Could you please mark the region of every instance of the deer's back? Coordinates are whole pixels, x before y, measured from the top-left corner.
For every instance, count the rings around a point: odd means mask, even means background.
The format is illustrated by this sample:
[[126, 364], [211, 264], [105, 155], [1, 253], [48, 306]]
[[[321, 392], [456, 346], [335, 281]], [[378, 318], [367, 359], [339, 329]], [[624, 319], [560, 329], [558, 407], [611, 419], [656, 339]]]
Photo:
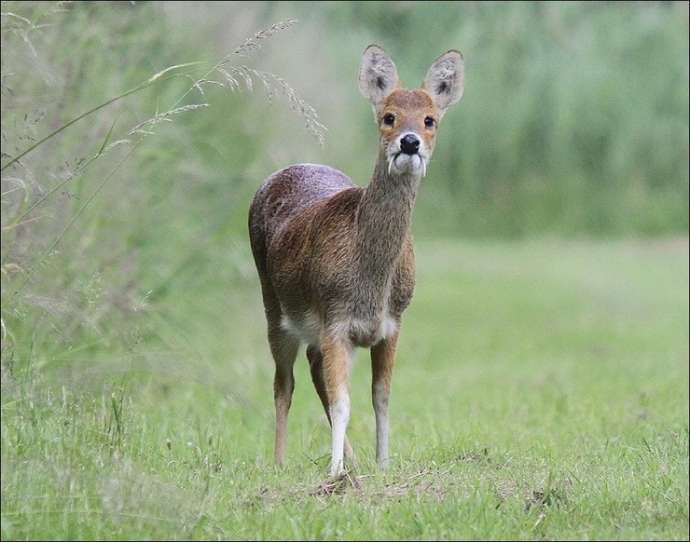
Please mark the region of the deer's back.
[[342, 191], [355, 186], [345, 174], [328, 166], [309, 164], [298, 164], [279, 170], [266, 179], [255, 195], [250, 209], [249, 224], [253, 250], [255, 241], [259, 241], [267, 248], [275, 235], [286, 223], [306, 210]]

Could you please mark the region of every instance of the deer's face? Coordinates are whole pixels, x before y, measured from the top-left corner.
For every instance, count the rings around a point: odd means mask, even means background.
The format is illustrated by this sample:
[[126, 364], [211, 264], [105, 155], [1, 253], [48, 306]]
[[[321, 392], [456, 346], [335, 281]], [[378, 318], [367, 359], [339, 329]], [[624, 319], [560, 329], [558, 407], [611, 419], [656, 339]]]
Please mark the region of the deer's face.
[[428, 70], [422, 88], [411, 90], [400, 89], [397, 70], [393, 62], [379, 46], [371, 45], [364, 52], [359, 74], [359, 90], [371, 101], [378, 125], [380, 138], [380, 150], [387, 162], [388, 172], [397, 174], [410, 173], [422, 176], [426, 174], [426, 167], [433, 152], [438, 126], [448, 107], [460, 100], [463, 92], [464, 66], [462, 55], [457, 51], [451, 50], [439, 57]]
[[389, 171], [400, 173], [408, 172], [425, 174], [427, 165], [432, 155], [440, 116], [431, 96], [423, 89], [410, 90], [396, 89], [389, 94], [384, 100], [383, 107], [378, 115], [380, 142], [380, 148], [387, 160]]

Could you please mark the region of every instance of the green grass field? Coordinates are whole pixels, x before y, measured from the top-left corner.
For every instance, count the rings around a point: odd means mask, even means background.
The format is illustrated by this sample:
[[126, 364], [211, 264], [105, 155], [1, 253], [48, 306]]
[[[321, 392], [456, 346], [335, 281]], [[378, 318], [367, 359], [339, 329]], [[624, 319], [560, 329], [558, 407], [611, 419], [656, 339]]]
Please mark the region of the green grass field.
[[[165, 305], [152, 303], [132, 328], [131, 343], [70, 348], [33, 349], [30, 336], [24, 344], [25, 363], [5, 366], [2, 382], [2, 539], [317, 539], [560, 539], [688, 539], [688, 240], [476, 242], [418, 240], [418, 289], [404, 322], [391, 403], [393, 467], [384, 474], [374, 468], [374, 418], [370, 403], [368, 359], [361, 350], [352, 378], [353, 409], [349, 432], [358, 460], [349, 480], [326, 486], [329, 432], [302, 353], [296, 367], [297, 386], [291, 413], [287, 467], [281, 471], [272, 465], [273, 414], [272, 376], [259, 291], [248, 250], [237, 247], [237, 283], [220, 292], [193, 280]], [[146, 325], [157, 329], [157, 340], [147, 338]]]

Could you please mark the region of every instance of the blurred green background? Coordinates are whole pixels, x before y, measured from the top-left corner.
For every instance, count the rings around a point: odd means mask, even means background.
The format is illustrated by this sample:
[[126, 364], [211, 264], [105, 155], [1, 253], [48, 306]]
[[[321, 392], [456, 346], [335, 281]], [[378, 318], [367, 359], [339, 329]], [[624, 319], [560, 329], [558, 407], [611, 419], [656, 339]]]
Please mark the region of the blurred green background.
[[[377, 135], [369, 105], [357, 90], [356, 75], [363, 48], [377, 41], [394, 57], [405, 85], [419, 85], [431, 61], [448, 48], [461, 48], [466, 60], [466, 91], [461, 103], [444, 118], [437, 148], [414, 213], [416, 237], [496, 238], [509, 239], [549, 235], [563, 237], [619, 237], [686, 234], [688, 229], [688, 3], [464, 3], [364, 2], [228, 3], [142, 2], [84, 3], [4, 2], [3, 9], [2, 98], [2, 163], [77, 115], [132, 88], [170, 66], [200, 61], [205, 64], [174, 70], [175, 78], [162, 80], [83, 119], [3, 171], [3, 265], [14, 264], [31, 272], [21, 278], [45, 293], [74, 290], [69, 285], [95, 276], [114, 290], [117, 303], [126, 306], [137, 296], [152, 301], [203, 277], [220, 285], [254, 272], [247, 254], [246, 213], [253, 193], [269, 173], [295, 162], [326, 163], [347, 172], [358, 184], [367, 184], [374, 164]], [[327, 130], [323, 147], [304, 125], [306, 120], [280, 92], [271, 99], [256, 76], [251, 88], [231, 89], [217, 71], [207, 78], [226, 85], [225, 89], [212, 82], [185, 94], [214, 64], [262, 28], [294, 18], [299, 22], [262, 40], [250, 56], [230, 55], [229, 65], [242, 65], [278, 76], [316, 111]], [[208, 103], [208, 107], [173, 115], [143, 128], [156, 132], [138, 145], [131, 128], [161, 112], [192, 103]], [[113, 142], [121, 143], [80, 170], [82, 163]], [[103, 182], [120, 160], [125, 161]]]
[[[541, 446], [555, 457], [575, 448], [569, 427], [608, 441], [605, 427], [628, 427], [618, 419], [599, 422], [599, 411], [625, 416], [630, 404], [654, 404], [673, 437], [644, 432], [645, 444], [658, 436], [660, 470], [671, 464], [673, 499], [649, 496], [676, 507], [652, 517], [669, 530], [642, 530], [601, 507], [570, 518], [607, 517], [628, 527], [630, 536], [679, 536], [687, 525], [688, 4], [684, 2], [621, 3], [433, 2], [2, 2], [2, 256], [3, 536], [138, 536], [144, 530], [68, 519], [60, 495], [74, 492], [97, 509], [108, 506], [99, 485], [103, 472], [124, 473], [134, 465], [183, 487], [193, 487], [205, 467], [193, 459], [167, 473], [165, 438], [203, 442], [209, 432], [230, 473], [230, 457], [270, 465], [272, 430], [271, 368], [257, 280], [246, 231], [247, 210], [255, 190], [269, 173], [295, 162], [327, 163], [366, 185], [374, 166], [377, 136], [369, 104], [357, 91], [356, 74], [363, 49], [377, 42], [393, 57], [405, 86], [418, 86], [431, 62], [450, 47], [462, 50], [466, 61], [465, 96], [443, 119], [435, 154], [417, 201], [413, 227], [420, 255], [420, 284], [401, 345], [401, 356], [435, 360], [427, 369], [400, 369], [400, 408], [419, 432], [428, 428], [441, 457], [453, 457], [455, 408], [474, 419], [476, 432], [457, 437], [462, 446], [494, 437], [485, 432], [497, 415], [484, 400], [489, 395], [510, 414], [517, 411], [498, 386], [527, 381], [535, 413], [591, 392], [596, 398], [580, 420], [558, 406], [551, 429], [563, 432], [553, 449], [529, 416], [495, 433], [505, 452], [542, 464]], [[327, 448], [326, 440], [312, 442], [313, 424], [324, 422], [312, 390], [304, 391], [311, 417], [293, 423], [306, 454]], [[83, 118], [10, 165], [12, 158], [77, 116], [144, 83], [155, 74], [181, 64], [135, 92]], [[533, 537], [531, 517], [522, 530], [488, 520], [481, 534]], [[65, 520], [56, 528], [55, 511], [38, 518], [27, 499], [49, 494]], [[396, 444], [402, 455], [433, 461], [410, 434]], [[177, 508], [158, 510], [160, 491], [147, 484], [154, 513], [177, 517]], [[333, 522], [294, 533], [313, 537], [349, 529], [328, 531]], [[358, 426], [353, 412], [353, 437], [371, 438], [371, 425]], [[483, 386], [458, 392], [459, 373]], [[65, 490], [63, 473], [69, 471], [82, 484]], [[638, 486], [631, 487], [630, 509], [640, 509]], [[423, 399], [457, 396], [456, 407]], [[601, 458], [576, 460], [585, 474]], [[366, 393], [367, 370], [356, 377], [362, 398]], [[436, 384], [416, 395], [413, 390], [427, 377]], [[122, 442], [121, 410], [132, 414]], [[302, 366], [296, 403], [309, 380]], [[519, 432], [527, 445], [519, 451], [509, 449]], [[642, 445], [635, 431], [621, 437], [632, 446]], [[286, 485], [302, 478], [300, 467], [282, 480]], [[260, 474], [243, 489], [259, 492]], [[188, 537], [216, 535], [202, 526]], [[316, 117], [327, 129], [320, 145]], [[477, 471], [483, 500], [486, 472]], [[78, 475], [64, 465], [88, 465]], [[182, 531], [145, 531], [161, 537]], [[618, 465], [621, 481], [632, 467]], [[70, 434], [67, 423], [88, 429]], [[482, 500], [491, 519], [494, 503]], [[616, 393], [599, 385], [613, 380]], [[322, 462], [309, 475], [326, 472]]]

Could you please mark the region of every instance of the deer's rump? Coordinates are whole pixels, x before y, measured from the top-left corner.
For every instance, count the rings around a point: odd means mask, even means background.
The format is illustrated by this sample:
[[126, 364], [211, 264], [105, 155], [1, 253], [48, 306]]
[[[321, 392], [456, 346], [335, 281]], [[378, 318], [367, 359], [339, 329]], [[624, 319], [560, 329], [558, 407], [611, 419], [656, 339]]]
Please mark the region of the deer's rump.
[[[316, 291], [327, 296], [319, 301], [327, 302], [329, 297], [323, 288], [342, 290], [342, 271], [352, 239], [348, 233], [354, 222], [356, 208], [361, 196], [362, 188], [356, 187], [345, 174], [328, 166], [303, 164], [288, 167], [271, 175], [257, 191], [249, 211], [249, 231], [252, 250], [261, 282], [267, 317], [277, 323], [282, 316], [292, 316], [296, 319], [303, 319], [312, 305], [312, 295]], [[320, 285], [311, 284], [310, 277], [320, 277]], [[335, 283], [325, 284], [326, 277], [332, 277]]]

